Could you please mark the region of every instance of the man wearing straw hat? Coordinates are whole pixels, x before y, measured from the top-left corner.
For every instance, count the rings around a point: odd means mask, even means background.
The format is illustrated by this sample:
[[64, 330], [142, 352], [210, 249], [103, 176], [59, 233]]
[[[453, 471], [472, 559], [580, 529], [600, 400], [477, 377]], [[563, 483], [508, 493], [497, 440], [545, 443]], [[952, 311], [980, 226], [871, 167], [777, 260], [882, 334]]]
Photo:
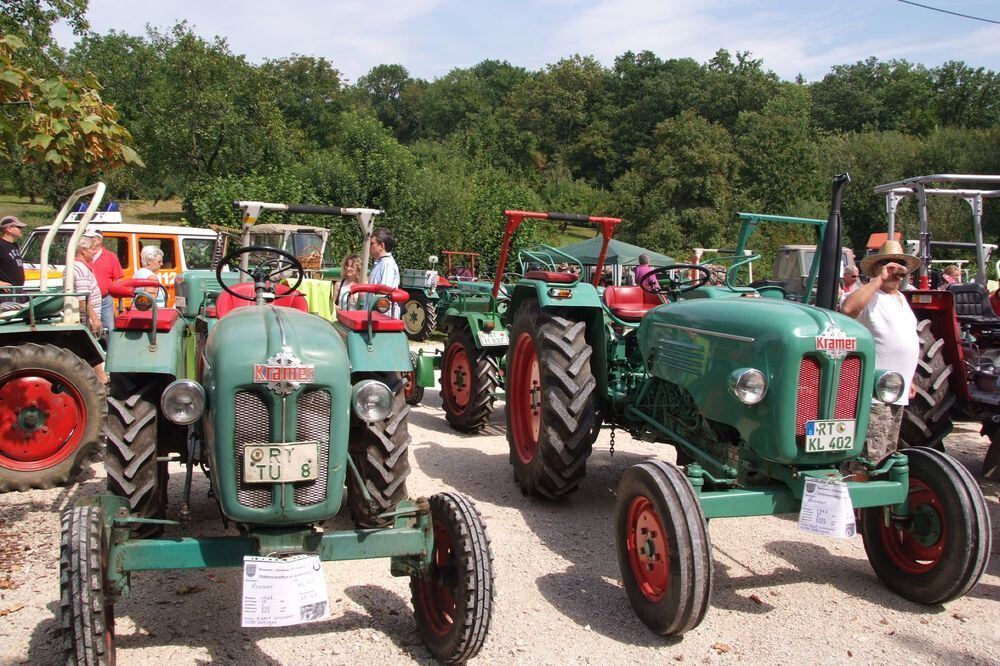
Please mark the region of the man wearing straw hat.
[[891, 240], [883, 244], [878, 253], [862, 259], [860, 270], [870, 278], [869, 282], [844, 295], [841, 304], [841, 312], [854, 318], [871, 331], [875, 343], [877, 368], [899, 372], [905, 380], [905, 389], [895, 404], [885, 404], [873, 398], [870, 419], [863, 455], [872, 462], [878, 462], [896, 450], [903, 412], [912, 394], [912, 380], [917, 364], [920, 346], [916, 318], [900, 290], [905, 278], [919, 266], [919, 258], [904, 253], [898, 241]]

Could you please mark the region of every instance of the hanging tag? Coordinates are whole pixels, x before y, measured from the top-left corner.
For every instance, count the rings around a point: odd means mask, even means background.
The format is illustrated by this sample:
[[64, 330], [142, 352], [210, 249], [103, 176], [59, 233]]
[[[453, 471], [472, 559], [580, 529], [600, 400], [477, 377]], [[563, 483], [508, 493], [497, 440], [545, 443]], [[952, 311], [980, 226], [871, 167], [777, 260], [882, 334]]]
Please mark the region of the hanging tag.
[[847, 485], [839, 481], [827, 481], [808, 479], [805, 484], [799, 519], [799, 528], [804, 531], [837, 538], [849, 538], [855, 535], [856, 530], [853, 507]]
[[330, 617], [328, 596], [320, 559], [314, 555], [300, 555], [286, 558], [244, 556], [241, 627], [268, 627], [287, 626], [326, 619]]

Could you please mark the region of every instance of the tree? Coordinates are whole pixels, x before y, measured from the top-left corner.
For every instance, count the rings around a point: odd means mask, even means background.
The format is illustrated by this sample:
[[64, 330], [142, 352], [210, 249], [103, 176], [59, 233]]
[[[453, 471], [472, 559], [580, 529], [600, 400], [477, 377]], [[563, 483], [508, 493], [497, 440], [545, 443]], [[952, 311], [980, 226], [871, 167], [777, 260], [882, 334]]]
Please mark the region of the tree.
[[413, 81], [406, 68], [398, 64], [383, 64], [373, 68], [365, 75], [359, 78], [355, 87], [363, 103], [368, 105], [374, 112], [377, 118], [398, 137], [406, 133], [408, 123], [404, 122], [402, 98], [403, 90]]
[[288, 127], [298, 131], [310, 148], [327, 148], [335, 143], [338, 118], [348, 105], [341, 89], [340, 73], [326, 59], [297, 55], [287, 58], [266, 61], [261, 67], [269, 92], [274, 97]]

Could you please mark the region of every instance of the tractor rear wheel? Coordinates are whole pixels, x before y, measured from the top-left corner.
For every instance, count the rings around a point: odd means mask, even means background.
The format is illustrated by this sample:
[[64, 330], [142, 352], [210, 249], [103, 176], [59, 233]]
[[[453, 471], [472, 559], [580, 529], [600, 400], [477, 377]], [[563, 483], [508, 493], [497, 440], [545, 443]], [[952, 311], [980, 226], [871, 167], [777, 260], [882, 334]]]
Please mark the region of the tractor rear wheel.
[[392, 510], [401, 501], [407, 498], [406, 480], [410, 471], [408, 449], [411, 439], [408, 430], [408, 415], [410, 408], [404, 400], [404, 381], [397, 376], [391, 413], [385, 420], [373, 423], [360, 422], [352, 425], [349, 447], [349, 453], [363, 480], [372, 501], [368, 504], [352, 470], [347, 471], [348, 499], [353, 519], [358, 529], [381, 527], [392, 524], [392, 519], [379, 519], [378, 514]]
[[437, 312], [436, 305], [421, 291], [410, 292], [410, 298], [404, 304], [402, 310], [402, 319], [404, 323], [404, 329], [409, 339], [416, 341], [426, 341], [437, 327]]
[[595, 381], [590, 364], [592, 350], [585, 338], [585, 322], [571, 320], [542, 309], [532, 299], [521, 306], [514, 320], [507, 360], [507, 438], [515, 477], [523, 492], [549, 499], [565, 496], [575, 490], [586, 474], [586, 461], [592, 451], [596, 418], [594, 402]]
[[412, 599], [418, 631], [430, 652], [442, 663], [462, 663], [476, 656], [485, 641], [491, 621], [494, 593], [493, 555], [488, 535], [480, 513], [469, 499], [458, 493], [448, 492], [435, 495], [429, 499], [434, 532], [434, 545], [430, 568], [421, 575], [411, 577]]
[[499, 365], [496, 357], [475, 345], [469, 325], [463, 321], [450, 329], [441, 365], [441, 395], [446, 418], [452, 427], [463, 432], [476, 432], [487, 425], [494, 410], [495, 392], [499, 383]]
[[69, 664], [104, 665], [115, 663], [114, 607], [106, 575], [108, 565], [109, 547], [104, 515], [98, 506], [78, 506], [66, 511], [62, 516], [60, 547], [60, 610], [65, 662]]
[[[106, 468], [108, 488], [112, 494], [128, 500], [131, 513], [136, 517], [161, 519], [166, 517], [168, 472], [167, 463], [158, 461], [158, 433], [157, 388], [155, 380], [135, 380], [121, 375], [113, 375], [110, 394], [108, 398], [108, 416], [105, 431], [107, 442]], [[137, 536], [153, 536], [162, 533], [163, 527], [159, 525], [133, 524], [131, 531]]]
[[981, 490], [969, 472], [950, 456], [929, 448], [915, 447], [900, 451], [908, 457], [910, 483], [908, 500], [909, 517], [895, 518], [888, 506], [861, 509], [863, 542], [872, 568], [887, 587], [908, 600], [925, 604], [940, 604], [964, 595], [978, 583], [989, 560], [991, 531], [989, 514]]
[[67, 482], [99, 441], [106, 414], [105, 389], [90, 366], [68, 350], [51, 345], [25, 344], [0, 348], [0, 492], [33, 488], [47, 488]]
[[631, 603], [639, 618], [654, 632], [661, 635], [680, 635], [698, 626], [705, 616], [711, 598], [712, 578], [711, 544], [704, 515], [695, 493], [685, 475], [679, 468], [661, 461], [649, 461], [627, 469], [618, 487], [615, 520], [617, 552], [624, 585]]
[[899, 437], [899, 448], [922, 446], [943, 450], [943, 440], [952, 430], [953, 424], [950, 412], [957, 399], [950, 389], [949, 378], [953, 369], [945, 360], [943, 350], [945, 340], [936, 338], [931, 329], [931, 320], [925, 319], [918, 323], [917, 330], [920, 341], [920, 353], [913, 383], [917, 393], [909, 402], [904, 412]]

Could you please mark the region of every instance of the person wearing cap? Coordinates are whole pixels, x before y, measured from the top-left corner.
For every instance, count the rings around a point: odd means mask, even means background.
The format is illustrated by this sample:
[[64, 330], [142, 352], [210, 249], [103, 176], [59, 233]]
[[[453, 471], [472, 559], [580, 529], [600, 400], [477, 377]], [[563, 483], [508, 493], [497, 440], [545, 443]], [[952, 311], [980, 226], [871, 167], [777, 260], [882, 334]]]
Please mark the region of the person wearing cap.
[[15, 216], [9, 215], [0, 219], [0, 287], [23, 287], [25, 279], [24, 275], [23, 262], [18, 243], [22, 237], [23, 229], [26, 225]]
[[893, 404], [885, 404], [873, 398], [869, 423], [863, 454], [869, 460], [876, 463], [895, 452], [904, 409], [913, 393], [912, 381], [917, 365], [920, 347], [916, 318], [907, 301], [900, 292], [904, 279], [920, 265], [919, 258], [904, 253], [900, 242], [892, 240], [882, 245], [879, 252], [862, 260], [860, 270], [871, 279], [852, 292], [843, 295], [840, 306], [841, 312], [863, 324], [873, 335], [876, 352], [876, 367], [883, 370], [897, 371], [904, 378], [905, 386], [900, 398]]
[[107, 250], [103, 244], [103, 234], [98, 230], [88, 229], [83, 236], [97, 240], [96, 253], [91, 264], [101, 294], [100, 311], [100, 319], [105, 330], [112, 330], [115, 312], [114, 307], [114, 299], [109, 293], [110, 287], [112, 283], [123, 278], [124, 272], [116, 254]]

